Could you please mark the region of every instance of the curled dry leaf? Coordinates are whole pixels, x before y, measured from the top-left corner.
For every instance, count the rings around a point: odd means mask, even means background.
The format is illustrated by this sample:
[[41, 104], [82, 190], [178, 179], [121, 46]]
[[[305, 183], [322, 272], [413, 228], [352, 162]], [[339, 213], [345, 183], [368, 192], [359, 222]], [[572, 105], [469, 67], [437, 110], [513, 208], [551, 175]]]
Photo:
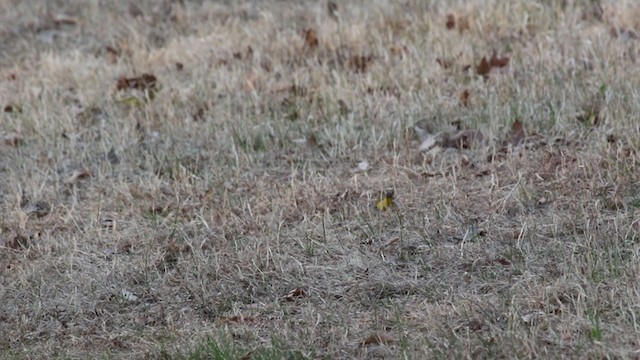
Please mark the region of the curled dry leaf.
[[468, 89], [464, 89], [459, 95], [459, 99], [461, 104], [466, 107], [469, 107], [470, 101], [470, 92]]
[[392, 344], [396, 342], [396, 340], [393, 335], [387, 332], [377, 332], [370, 335], [363, 340], [360, 344], [360, 346], [377, 345], [383, 344], [388, 345]]
[[303, 30], [305, 42], [305, 47], [309, 48], [310, 49], [314, 49], [318, 47], [319, 43], [319, 42], [316, 30], [312, 28], [308, 28], [310, 29], [305, 29]]
[[297, 298], [299, 298], [306, 297], [308, 294], [306, 289], [299, 287], [300, 288], [295, 288], [290, 291], [284, 298], [286, 301], [293, 301]]
[[488, 61], [486, 57], [483, 57], [480, 62], [476, 68], [476, 73], [479, 75], [484, 76], [488, 75], [491, 70], [491, 65], [489, 61]]
[[487, 57], [483, 57], [479, 63], [476, 68], [476, 74], [483, 76], [487, 76], [493, 68], [500, 68], [504, 67], [508, 65], [510, 61], [510, 57], [498, 57], [495, 49], [492, 54], [491, 58], [487, 59]]
[[504, 67], [508, 65], [510, 61], [510, 58], [505, 56], [506, 57], [498, 58], [495, 49], [489, 62], [491, 66], [492, 67], [496, 67], [500, 68]]
[[408, 49], [406, 46], [392, 45], [389, 50], [392, 55], [397, 56], [402, 58], [405, 54], [407, 54], [409, 50]]
[[455, 28], [456, 24], [456, 20], [454, 15], [453, 14], [449, 14], [446, 16], [446, 20], [445, 25], [447, 29], [451, 30]]
[[358, 73], [365, 73], [373, 60], [373, 55], [354, 55], [349, 58], [348, 62], [348, 66]]

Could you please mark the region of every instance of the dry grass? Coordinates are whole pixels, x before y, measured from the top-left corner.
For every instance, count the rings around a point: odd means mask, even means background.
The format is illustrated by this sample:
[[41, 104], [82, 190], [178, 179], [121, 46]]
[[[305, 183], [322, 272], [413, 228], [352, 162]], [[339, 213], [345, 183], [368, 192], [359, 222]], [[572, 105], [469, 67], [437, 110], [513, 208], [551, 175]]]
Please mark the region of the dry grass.
[[[633, 358], [640, 355], [637, 319], [640, 312], [638, 133], [640, 73], [637, 69], [640, 6], [634, 1], [344, 1], [331, 16], [326, 2], [305, 1], [225, 2], [177, 1], [29, 1], [7, 0], [0, 3], [0, 120], [0, 358], [125, 358], [199, 356], [199, 344], [218, 345], [232, 357], [277, 358]], [[493, 51], [511, 61], [481, 77], [475, 67]], [[393, 188], [396, 206], [382, 212], [374, 206], [381, 195]], [[456, 149], [455, 128], [484, 138]], [[435, 146], [420, 152], [422, 133], [416, 125], [434, 134]], [[119, 80], [153, 73], [156, 85]], [[510, 127], [521, 121], [526, 138]], [[363, 160], [370, 164], [366, 171], [353, 171]]]

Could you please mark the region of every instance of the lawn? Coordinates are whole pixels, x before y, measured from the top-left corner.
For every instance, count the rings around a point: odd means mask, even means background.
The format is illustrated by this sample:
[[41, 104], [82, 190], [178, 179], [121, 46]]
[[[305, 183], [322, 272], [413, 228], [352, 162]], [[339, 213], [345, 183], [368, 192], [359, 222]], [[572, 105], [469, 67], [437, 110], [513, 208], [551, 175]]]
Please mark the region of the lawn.
[[62, 359], [330, 359], [637, 358], [640, 354], [640, 183], [639, 162], [640, 138], [640, 3], [632, 0], [304, 1], [157, 1], [5, 0], [0, 2], [0, 359]]

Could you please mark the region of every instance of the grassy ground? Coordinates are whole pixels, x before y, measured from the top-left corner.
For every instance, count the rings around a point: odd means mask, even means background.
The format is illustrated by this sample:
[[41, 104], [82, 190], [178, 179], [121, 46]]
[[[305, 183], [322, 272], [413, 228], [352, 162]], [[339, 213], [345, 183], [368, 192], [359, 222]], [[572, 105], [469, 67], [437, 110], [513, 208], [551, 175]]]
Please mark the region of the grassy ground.
[[640, 273], [638, 157], [640, 3], [633, 1], [417, 1], [260, 1], [0, 1], [0, 358], [367, 358], [633, 358], [639, 356]]

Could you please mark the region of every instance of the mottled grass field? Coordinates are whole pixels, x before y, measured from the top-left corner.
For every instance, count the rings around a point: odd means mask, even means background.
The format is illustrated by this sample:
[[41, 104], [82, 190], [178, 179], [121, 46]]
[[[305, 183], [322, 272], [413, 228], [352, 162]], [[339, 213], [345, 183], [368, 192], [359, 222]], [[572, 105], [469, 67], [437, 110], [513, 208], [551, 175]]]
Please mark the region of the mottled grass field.
[[639, 88], [640, 4], [635, 1], [508, 0], [430, 1], [158, 1], [2, 0], [0, 8], [0, 358], [330, 359], [637, 358], [639, 354], [640, 283]]

